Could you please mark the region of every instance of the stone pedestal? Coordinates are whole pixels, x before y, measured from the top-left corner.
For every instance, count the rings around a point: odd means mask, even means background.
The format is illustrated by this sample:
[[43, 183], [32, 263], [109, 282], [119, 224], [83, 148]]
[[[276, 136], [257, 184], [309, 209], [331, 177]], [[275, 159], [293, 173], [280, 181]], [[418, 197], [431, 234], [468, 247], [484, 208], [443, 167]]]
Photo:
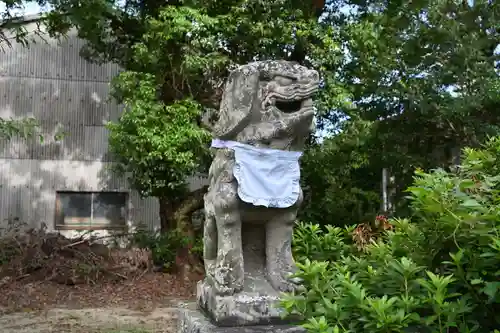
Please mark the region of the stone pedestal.
[[178, 333], [304, 333], [307, 331], [299, 326], [285, 325], [266, 325], [244, 326], [236, 326], [226, 327], [214, 325], [200, 310], [197, 310], [195, 304], [191, 304], [185, 307], [184, 307], [179, 310], [178, 324]]
[[279, 296], [271, 292], [267, 295], [257, 291], [250, 291], [246, 290], [233, 296], [219, 296], [214, 293], [211, 286], [207, 283], [202, 281], [198, 283], [197, 290], [197, 296], [198, 306], [210, 319], [214, 323], [219, 326], [241, 326], [269, 324], [281, 324], [285, 322], [281, 319], [281, 311], [278, 307], [279, 303]]
[[264, 246], [265, 230], [261, 225], [248, 224], [243, 226], [242, 235], [245, 274], [244, 287], [242, 291], [234, 295], [228, 296], [218, 296], [208, 280], [200, 281], [197, 286], [197, 303], [199, 308], [218, 326], [238, 326], [279, 324], [283, 323], [279, 306], [280, 295], [271, 285], [267, 279], [267, 271], [265, 267], [265, 250]]
[[197, 286], [197, 302], [180, 309], [179, 322], [179, 333], [230, 333], [234, 332], [263, 333], [271, 332], [288, 333], [302, 333], [306, 331], [302, 328], [290, 325], [292, 319], [288, 318], [286, 320], [282, 318], [282, 310], [279, 306], [280, 298], [280, 293], [275, 290], [266, 278], [264, 241], [265, 235], [264, 227], [258, 225], [248, 224], [243, 227], [242, 237], [245, 272], [244, 287], [242, 291], [230, 296], [221, 296], [216, 294], [210, 283], [206, 280], [199, 282]]

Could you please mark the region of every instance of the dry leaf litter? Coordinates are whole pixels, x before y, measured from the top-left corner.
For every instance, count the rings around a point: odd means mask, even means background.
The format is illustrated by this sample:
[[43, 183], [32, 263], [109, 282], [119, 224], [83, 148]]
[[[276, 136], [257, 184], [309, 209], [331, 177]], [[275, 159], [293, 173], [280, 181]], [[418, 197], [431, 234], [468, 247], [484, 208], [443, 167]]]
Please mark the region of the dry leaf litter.
[[148, 250], [138, 249], [111, 249], [106, 246], [84, 238], [69, 239], [57, 233], [49, 233], [42, 229], [14, 228], [0, 237], [0, 289], [2, 296], [0, 300], [0, 313], [41, 310], [53, 307], [80, 308], [124, 307], [135, 310], [150, 311], [159, 306], [163, 307], [178, 301], [192, 299], [196, 282], [203, 277], [198, 274], [169, 274], [153, 272], [151, 254]]

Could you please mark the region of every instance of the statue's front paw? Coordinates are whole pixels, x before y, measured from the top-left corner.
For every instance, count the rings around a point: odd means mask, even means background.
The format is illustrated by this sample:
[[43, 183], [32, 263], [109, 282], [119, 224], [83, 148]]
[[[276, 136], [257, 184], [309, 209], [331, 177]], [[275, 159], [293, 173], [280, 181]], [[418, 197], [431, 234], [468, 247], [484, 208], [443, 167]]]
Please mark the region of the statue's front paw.
[[241, 291], [241, 289], [238, 289], [237, 286], [232, 286], [230, 287], [226, 285], [216, 283], [214, 286], [217, 295], [224, 296], [231, 296]]
[[275, 283], [275, 287], [274, 288], [278, 291], [287, 293], [291, 293], [298, 289], [301, 286], [296, 284], [295, 284], [290, 281], [289, 281], [284, 280], [277, 283]]
[[291, 276], [294, 273], [286, 272], [281, 274], [273, 274], [269, 276], [270, 281], [275, 290], [288, 293], [293, 292], [299, 289], [301, 285], [302, 280]]
[[214, 269], [214, 275], [212, 279], [214, 288], [216, 289], [216, 293], [219, 295], [227, 296], [235, 294], [241, 292], [243, 289], [243, 276], [239, 277], [240, 276], [235, 276], [231, 270], [224, 267], [219, 267]]

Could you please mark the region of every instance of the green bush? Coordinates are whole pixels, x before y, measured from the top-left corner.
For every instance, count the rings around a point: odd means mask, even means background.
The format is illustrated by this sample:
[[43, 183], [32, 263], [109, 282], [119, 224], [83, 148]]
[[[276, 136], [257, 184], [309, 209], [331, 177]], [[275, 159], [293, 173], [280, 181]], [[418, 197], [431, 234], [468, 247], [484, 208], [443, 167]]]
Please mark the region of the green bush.
[[181, 234], [181, 232], [176, 230], [166, 233], [155, 232], [148, 230], [145, 228], [138, 228], [138, 230], [132, 235], [131, 244], [138, 247], [151, 250], [153, 263], [167, 272], [174, 268], [176, 258], [178, 249], [184, 247], [188, 244], [189, 239]]
[[352, 246], [352, 242], [347, 241], [354, 228], [352, 227], [345, 227], [343, 228], [331, 226], [322, 226], [315, 224], [298, 223], [293, 236], [293, 249], [295, 259], [299, 262], [304, 262], [308, 260], [329, 261], [337, 261], [345, 254], [349, 252]]
[[394, 219], [390, 221], [394, 228], [373, 239], [361, 251], [353, 242], [353, 228], [342, 229], [330, 228], [323, 232], [315, 225], [300, 224], [294, 236], [295, 254], [299, 269], [297, 276], [303, 279], [305, 288], [284, 298], [283, 306], [288, 314], [297, 314], [308, 321], [303, 325], [311, 332], [492, 332], [500, 326], [500, 138], [493, 138], [481, 149], [465, 149], [461, 166], [451, 173], [440, 169], [427, 173], [417, 170], [413, 186], [408, 189], [412, 212], [412, 219]]
[[200, 262], [203, 262], [203, 239], [202, 235], [197, 235], [194, 240], [194, 243], [190, 250], [190, 253], [194, 255]]

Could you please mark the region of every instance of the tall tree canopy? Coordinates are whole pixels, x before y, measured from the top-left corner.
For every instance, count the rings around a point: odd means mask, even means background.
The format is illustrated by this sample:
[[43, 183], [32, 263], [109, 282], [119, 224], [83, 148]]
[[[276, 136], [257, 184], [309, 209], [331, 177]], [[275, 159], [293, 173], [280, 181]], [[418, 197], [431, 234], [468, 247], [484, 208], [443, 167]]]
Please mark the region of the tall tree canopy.
[[465, 145], [475, 145], [487, 135], [498, 132], [499, 113], [498, 74], [498, 55], [494, 51], [500, 41], [499, 4], [494, 1], [406, 1], [402, 2], [373, 2], [360, 4], [358, 14], [361, 20], [342, 29], [350, 51], [351, 61], [345, 66], [345, 75], [357, 104], [357, 115], [364, 119], [378, 122], [377, 137], [372, 143], [383, 149], [383, 164], [396, 167], [394, 172], [412, 172], [415, 165], [426, 168], [447, 165], [455, 151]]
[[[114, 96], [127, 107], [119, 123], [111, 124], [111, 146], [121, 170], [131, 175], [131, 184], [144, 195], [159, 196], [164, 216], [171, 215], [186, 189], [184, 177], [205, 166], [208, 134], [199, 120], [206, 110], [217, 107], [224, 78], [233, 66], [253, 60], [279, 58], [294, 60], [319, 70], [322, 75], [322, 89], [317, 99], [319, 129], [330, 136], [321, 143], [313, 143], [305, 157], [303, 172], [307, 198], [305, 217], [331, 223], [355, 222], [378, 209], [381, 168], [390, 168], [398, 188], [405, 188], [415, 167], [430, 168], [449, 165], [461, 146], [478, 144], [489, 134], [498, 132], [499, 85], [497, 48], [500, 38], [500, 8], [497, 1], [396, 1], [358, 0], [345, 1], [247, 0], [231, 1], [197, 0], [171, 1], [51, 0], [55, 10], [49, 15], [48, 22], [53, 31], [63, 31], [73, 26], [88, 44], [83, 52], [87, 58], [96, 61], [114, 61], [126, 70], [114, 80]], [[164, 217], [163, 226], [168, 229], [172, 224]]]
[[[499, 60], [498, 46], [500, 42], [500, 5], [493, 1], [351, 1], [349, 11], [326, 17], [341, 35], [340, 40], [346, 51], [345, 61], [338, 71], [337, 79], [344, 83], [355, 107], [337, 110], [351, 121], [343, 125], [345, 131], [312, 148], [303, 179], [313, 190], [306, 214], [323, 217], [319, 222], [336, 223], [348, 223], [357, 222], [366, 217], [367, 213], [375, 214], [379, 210], [373, 199], [379, 197], [382, 168], [389, 168], [396, 179], [395, 185], [396, 199], [405, 196], [402, 190], [408, 186], [416, 167], [427, 169], [451, 165], [464, 145], [475, 146], [489, 135], [497, 134], [500, 107]], [[340, 114], [331, 111], [331, 119], [334, 123]]]
[[[206, 167], [209, 134], [201, 121], [202, 116], [208, 109], [217, 109], [223, 84], [230, 68], [254, 60], [281, 58], [293, 60], [320, 69], [325, 76], [331, 75], [343, 57], [338, 40], [339, 34], [327, 23], [317, 23], [323, 3], [284, 0], [276, 1], [214, 1], [210, 0], [160, 1], [125, 1], [89, 0], [84, 2], [72, 0], [51, 1], [55, 10], [49, 14], [47, 22], [53, 32], [63, 32], [73, 27], [88, 44], [83, 53], [88, 59], [99, 62], [114, 61], [126, 69], [113, 81], [113, 96], [127, 107], [119, 122], [110, 125], [110, 148], [115, 157], [117, 170], [129, 176], [130, 184], [144, 196], [159, 197], [163, 231], [174, 227], [173, 215], [186, 196], [186, 177]], [[337, 93], [330, 93], [340, 98], [329, 97], [324, 104], [325, 110], [343, 101]], [[325, 80], [324, 90], [339, 91], [343, 89], [334, 80]]]

